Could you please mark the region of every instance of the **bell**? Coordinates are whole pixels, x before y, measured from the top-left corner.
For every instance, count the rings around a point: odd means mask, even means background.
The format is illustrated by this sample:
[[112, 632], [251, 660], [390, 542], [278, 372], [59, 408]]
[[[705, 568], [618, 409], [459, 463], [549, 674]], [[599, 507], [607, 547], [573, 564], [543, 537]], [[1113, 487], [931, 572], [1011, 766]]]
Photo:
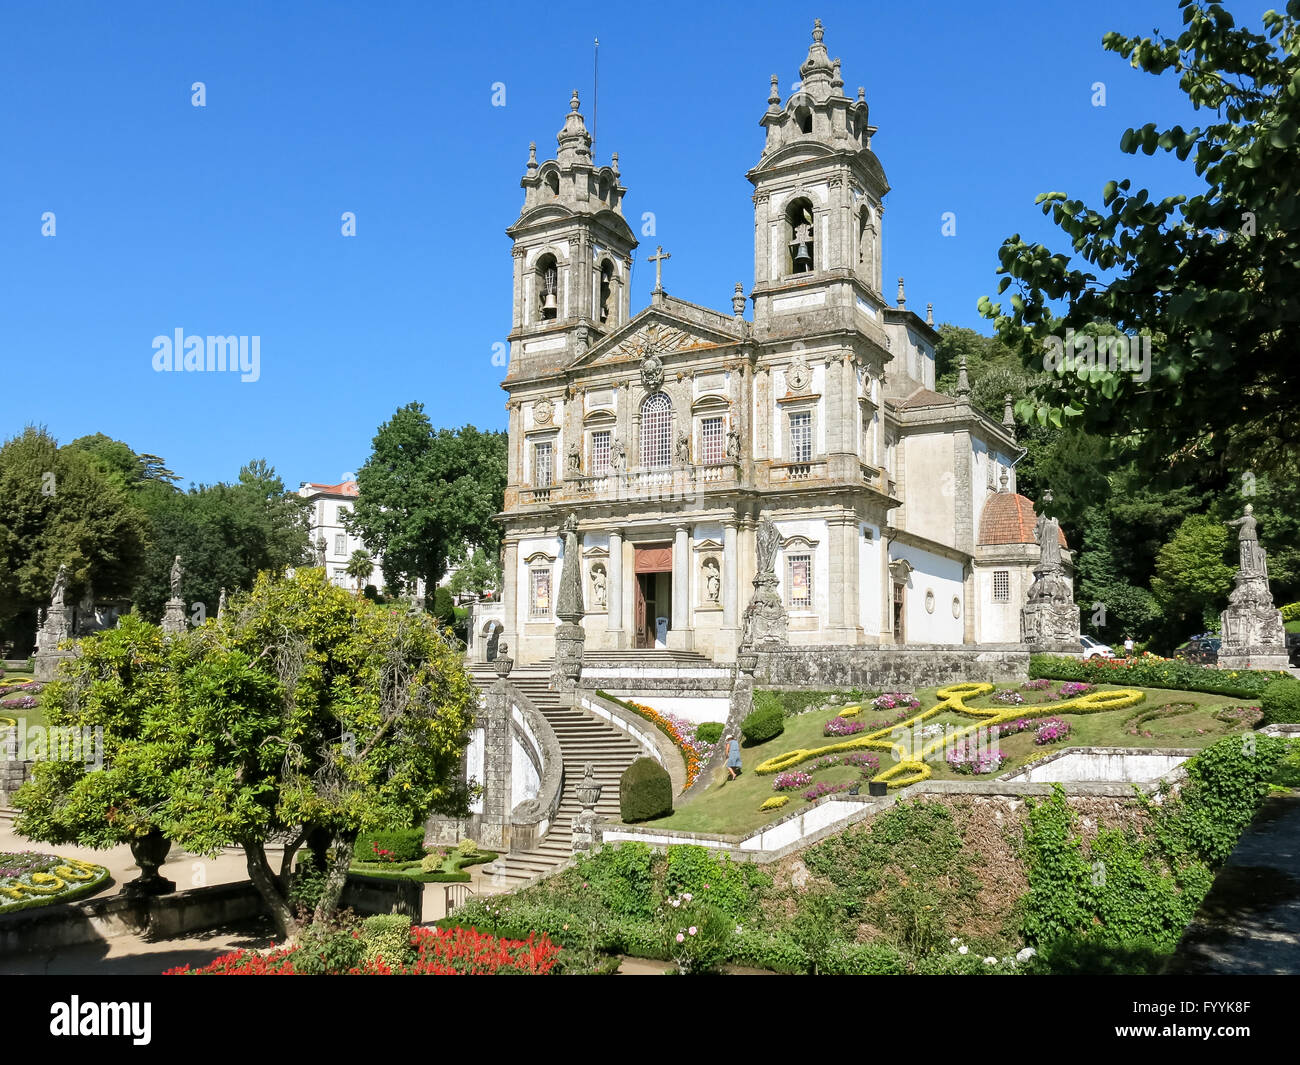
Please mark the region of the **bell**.
[[811, 252], [807, 243], [801, 240], [797, 245], [794, 256], [794, 264], [796, 272], [802, 272], [811, 270], [813, 261]]
[[557, 308], [557, 304], [554, 291], [548, 291], [545, 296], [543, 307], [544, 312], [555, 312]]

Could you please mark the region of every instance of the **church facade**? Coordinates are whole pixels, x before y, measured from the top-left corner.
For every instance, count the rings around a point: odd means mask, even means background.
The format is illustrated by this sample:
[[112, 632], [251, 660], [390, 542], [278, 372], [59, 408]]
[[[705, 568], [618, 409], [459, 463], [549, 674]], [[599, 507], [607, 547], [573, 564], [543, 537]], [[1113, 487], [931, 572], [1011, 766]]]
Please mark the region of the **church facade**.
[[[757, 570], [759, 519], [770, 519], [779, 535], [773, 565], [790, 645], [994, 645], [1020, 641], [1020, 610], [1038, 558], [1032, 503], [1015, 493], [1016, 439], [1009, 411], [1000, 423], [972, 406], [964, 374], [954, 397], [935, 392], [935, 328], [907, 306], [901, 278], [893, 305], [885, 299], [881, 255], [887, 179], [871, 145], [874, 132], [863, 90], [847, 97], [838, 59], [830, 59], [818, 21], [795, 95], [782, 99], [775, 74], [762, 121], [766, 143], [747, 177], [754, 186], [754, 285], [748, 294], [736, 283], [728, 311], [676, 299], [663, 288], [664, 249], [652, 255], [657, 277], [649, 305], [633, 315], [628, 278], [637, 241], [622, 212], [626, 193], [616, 156], [597, 166], [575, 91], [554, 158], [538, 162], [534, 145], [523, 177], [524, 209], [507, 232], [514, 242], [513, 310], [508, 377], [509, 475], [503, 512], [504, 636], [518, 663], [542, 662], [555, 652], [556, 600], [564, 567], [581, 566], [587, 650], [676, 649], [734, 661]], [[578, 557], [566, 558], [560, 525], [572, 513], [578, 522]]]

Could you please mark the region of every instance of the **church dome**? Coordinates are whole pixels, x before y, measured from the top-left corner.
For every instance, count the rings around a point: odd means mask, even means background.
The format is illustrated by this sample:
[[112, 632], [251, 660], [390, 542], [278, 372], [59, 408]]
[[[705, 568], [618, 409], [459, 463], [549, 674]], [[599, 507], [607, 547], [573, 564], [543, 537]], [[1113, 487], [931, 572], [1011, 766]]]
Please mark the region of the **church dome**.
[[[1009, 492], [1000, 492], [989, 496], [981, 515], [977, 545], [1035, 544], [1034, 529], [1037, 519], [1032, 501], [1023, 495]], [[1059, 541], [1061, 548], [1069, 549], [1063, 532], [1058, 529]]]

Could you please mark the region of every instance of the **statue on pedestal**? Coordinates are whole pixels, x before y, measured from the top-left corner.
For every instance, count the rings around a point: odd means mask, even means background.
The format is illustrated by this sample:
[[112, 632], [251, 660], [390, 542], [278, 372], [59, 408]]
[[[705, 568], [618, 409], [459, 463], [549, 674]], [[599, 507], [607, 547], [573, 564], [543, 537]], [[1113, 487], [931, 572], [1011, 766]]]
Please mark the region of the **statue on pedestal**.
[[775, 572], [776, 555], [784, 539], [769, 516], [764, 515], [760, 517], [756, 534], [757, 574], [753, 581], [755, 591], [742, 616], [741, 647], [746, 650], [788, 646], [788, 614], [777, 588], [778, 582]]
[[1217, 663], [1220, 668], [1233, 669], [1245, 668], [1284, 669], [1288, 664], [1285, 631], [1280, 612], [1274, 605], [1268, 578], [1266, 553], [1259, 540], [1252, 505], [1246, 504], [1243, 516], [1226, 523], [1230, 527], [1239, 527], [1239, 567], [1229, 599], [1229, 607], [1221, 613], [1222, 638]]

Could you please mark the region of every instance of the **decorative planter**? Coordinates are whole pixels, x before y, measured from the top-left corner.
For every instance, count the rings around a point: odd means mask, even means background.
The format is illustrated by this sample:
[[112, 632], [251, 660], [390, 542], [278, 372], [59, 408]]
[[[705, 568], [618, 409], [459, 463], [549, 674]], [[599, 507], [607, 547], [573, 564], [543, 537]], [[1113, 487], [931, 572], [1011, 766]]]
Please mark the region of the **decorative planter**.
[[156, 828], [147, 834], [130, 842], [130, 847], [134, 858], [142, 873], [140, 877], [124, 885], [123, 893], [129, 895], [157, 896], [175, 892], [175, 883], [161, 876], [158, 871], [171, 849], [171, 842]]
[[885, 797], [888, 793], [888, 785], [884, 782], [877, 782], [873, 781], [868, 783], [868, 794], [872, 797]]

